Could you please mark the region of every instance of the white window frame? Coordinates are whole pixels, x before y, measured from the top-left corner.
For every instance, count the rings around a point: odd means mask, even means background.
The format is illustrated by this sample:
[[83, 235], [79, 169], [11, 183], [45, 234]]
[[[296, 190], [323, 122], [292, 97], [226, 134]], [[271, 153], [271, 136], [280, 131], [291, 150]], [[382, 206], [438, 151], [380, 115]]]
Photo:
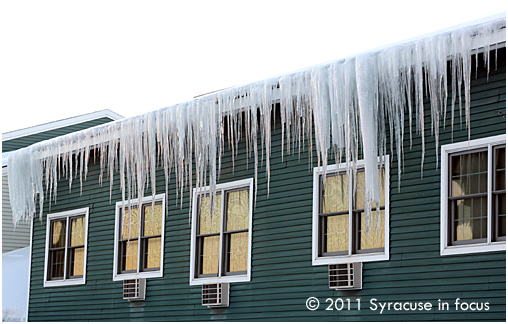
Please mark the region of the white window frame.
[[[492, 149], [494, 146], [501, 145], [506, 143], [506, 134], [445, 145], [441, 145], [441, 224], [440, 228], [441, 232], [440, 252], [441, 256], [463, 254], [487, 252], [500, 251], [506, 250], [506, 242], [492, 242], [492, 194], [493, 160]], [[458, 245], [448, 245], [449, 237], [448, 230], [449, 222], [448, 207], [449, 155], [455, 153], [466, 152], [470, 150], [479, 149], [488, 148], [488, 173], [487, 216], [487, 242]]]
[[[86, 283], [87, 256], [88, 240], [88, 231], [89, 209], [87, 206], [86, 208], [82, 208], [73, 210], [56, 213], [48, 214], [47, 217], [46, 236], [45, 253], [44, 276], [44, 287], [51, 287], [75, 285], [81, 285]], [[85, 219], [85, 230], [84, 253], [83, 274], [83, 278], [75, 278], [52, 280], [48, 280], [49, 253], [51, 226], [51, 221], [61, 219], [67, 219], [67, 223], [70, 217], [81, 216], [84, 215]], [[67, 259], [65, 259], [64, 270], [64, 274], [66, 273]], [[68, 231], [66, 234], [66, 250], [67, 252]]]
[[[251, 279], [251, 266], [252, 244], [253, 192], [253, 178], [241, 180], [216, 185], [216, 192], [222, 192], [221, 199], [225, 199], [224, 191], [236, 189], [243, 187], [249, 187], [249, 219], [247, 269], [247, 274], [235, 275], [221, 276], [221, 271], [223, 255], [222, 256], [223, 247], [223, 231], [220, 232], [220, 238], [219, 273], [218, 277], [209, 277], [201, 278], [195, 277], [196, 255], [196, 238], [198, 210], [197, 211], [198, 201], [198, 196], [203, 194], [210, 193], [211, 189], [209, 186], [201, 188], [193, 188], [192, 214], [191, 237], [190, 272], [190, 285], [201, 285], [210, 283], [235, 282], [249, 282]], [[224, 214], [225, 213], [221, 212], [221, 229], [223, 228]]]
[[[145, 278], [154, 278], [163, 277], [164, 254], [165, 230], [165, 216], [166, 212], [165, 199], [165, 194], [159, 194], [159, 195], [143, 197], [140, 205], [138, 199], [133, 199], [125, 203], [125, 206], [121, 200], [116, 203], [115, 220], [114, 250], [113, 271], [113, 281], [118, 281], [130, 279]], [[153, 203], [162, 203], [162, 211], [161, 220], [162, 224], [161, 229], [161, 247], [160, 266], [158, 270], [148, 271], [142, 271], [139, 268], [139, 261], [137, 271], [132, 273], [118, 273], [119, 267], [118, 261], [119, 259], [119, 246], [121, 226], [122, 206], [124, 206], [126, 210], [129, 205], [137, 207], [144, 204]], [[138, 239], [138, 259], [140, 256], [141, 250], [139, 247], [142, 241]], [[141, 220], [139, 224], [141, 227]]]
[[[319, 232], [320, 188], [320, 177], [330, 173], [335, 173], [347, 170], [349, 179], [352, 179], [352, 171], [351, 164], [349, 167], [344, 163], [332, 165], [328, 165], [325, 173], [323, 167], [314, 167], [313, 190], [313, 210], [312, 233], [312, 265], [314, 266], [354, 262], [363, 262], [384, 261], [389, 260], [389, 239], [390, 199], [389, 188], [390, 184], [389, 180], [390, 168], [389, 157], [387, 154], [383, 159], [385, 166], [385, 177], [384, 181], [385, 189], [385, 246], [383, 252], [379, 252], [356, 254], [352, 254], [353, 238], [351, 234], [353, 218], [353, 213], [352, 198], [349, 202], [349, 251], [347, 255], [333, 256], [319, 256]], [[357, 161], [357, 169], [362, 169], [365, 165], [364, 159]], [[352, 183], [347, 182], [351, 193]], [[377, 162], [381, 162], [380, 157]]]

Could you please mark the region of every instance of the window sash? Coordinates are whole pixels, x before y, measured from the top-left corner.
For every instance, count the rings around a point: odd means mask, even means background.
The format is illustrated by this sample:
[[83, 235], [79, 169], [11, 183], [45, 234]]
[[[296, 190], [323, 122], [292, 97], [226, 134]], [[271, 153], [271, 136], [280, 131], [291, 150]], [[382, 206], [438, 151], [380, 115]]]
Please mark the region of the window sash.
[[[235, 275], [246, 274], [248, 270], [234, 271], [229, 271], [231, 265], [230, 264], [231, 260], [230, 256], [231, 252], [230, 253], [232, 236], [235, 234], [247, 233], [247, 241], [248, 239], [248, 235], [249, 231], [247, 230], [238, 230], [234, 231], [224, 232], [225, 242], [225, 250], [224, 254], [225, 256], [224, 265], [225, 263], [224, 271], [225, 275]], [[248, 256], [248, 251], [247, 249], [245, 257], [247, 258]], [[247, 263], [245, 266], [247, 267]], [[248, 245], [248, 240], [247, 243]]]
[[[505, 219], [504, 223], [506, 224], [506, 145], [498, 145], [492, 147], [493, 154], [492, 169], [493, 167], [492, 192], [492, 201], [493, 225], [492, 227], [493, 231], [492, 235], [495, 239], [495, 241], [506, 241], [506, 235], [499, 235], [500, 221], [500, 204], [503, 202], [500, 200], [504, 200], [505, 208]], [[500, 170], [496, 164], [497, 160], [497, 155], [500, 150], [504, 150], [505, 159], [504, 172], [504, 189], [498, 189], [497, 179], [498, 179], [496, 172]], [[506, 227], [505, 230], [506, 233]]]
[[[72, 238], [72, 220], [82, 218], [86, 221], [86, 215], [71, 216], [56, 217], [49, 220], [49, 232], [47, 270], [47, 281], [74, 279], [78, 279], [82, 278], [85, 270], [85, 259], [81, 262], [83, 267], [81, 275], [71, 275], [71, 264], [74, 260], [70, 255], [70, 250], [75, 250], [81, 248], [85, 249], [85, 244], [72, 246], [71, 242]], [[65, 226], [64, 236], [63, 238], [64, 246], [52, 247], [52, 243], [54, 231], [54, 227], [53, 224], [57, 222], [64, 222]], [[55, 267], [54, 256], [59, 251], [63, 251], [63, 262], [62, 260], [63, 269], [61, 269], [61, 276], [55, 275]], [[84, 235], [86, 235], [86, 229], [83, 227]], [[86, 256], [83, 250], [83, 258]], [[84, 243], [87, 241], [84, 238]]]
[[[250, 233], [250, 228], [249, 221], [246, 229], [235, 230], [227, 231], [228, 207], [228, 195], [231, 193], [246, 190], [248, 191], [247, 203], [250, 204], [250, 200], [251, 190], [249, 186], [241, 186], [236, 188], [226, 189], [220, 189], [216, 190], [216, 198], [220, 196], [221, 202], [220, 221], [219, 232], [200, 234], [201, 218], [201, 209], [202, 197], [210, 197], [210, 192], [200, 193], [197, 197], [196, 211], [197, 211], [195, 222], [196, 222], [195, 240], [196, 244], [195, 249], [195, 260], [193, 261], [195, 265], [194, 278], [218, 278], [226, 276], [230, 276], [247, 274], [247, 269], [244, 271], [228, 271], [230, 256], [229, 257], [231, 235], [239, 233]], [[218, 267], [218, 273], [203, 273], [203, 262], [204, 240], [208, 237], [215, 237], [219, 236]], [[247, 249], [247, 255], [247, 259], [249, 254]], [[249, 213], [248, 218], [252, 217]], [[246, 267], [249, 267], [247, 261]], [[249, 211], [251, 207], [249, 204]], [[248, 240], [247, 244], [250, 244]]]
[[[131, 205], [129, 209], [138, 209], [139, 216], [137, 232], [139, 236], [132, 238], [128, 238], [122, 239], [123, 233], [123, 227], [125, 212], [121, 212], [119, 219], [119, 229], [118, 252], [118, 274], [129, 274], [142, 272], [159, 271], [160, 269], [160, 262], [158, 267], [148, 268], [144, 266], [148, 263], [147, 255], [149, 239], [157, 238], [161, 238], [161, 249], [163, 242], [162, 237], [164, 222], [164, 211], [162, 210], [160, 215], [161, 229], [161, 233], [157, 235], [145, 235], [145, 207], [161, 205], [164, 208], [162, 201], [157, 201], [152, 204], [152, 202], [144, 203], [140, 205]], [[137, 243], [136, 269], [126, 270], [126, 263], [128, 243], [136, 241]], [[129, 207], [125, 207], [125, 211], [127, 211]]]
[[[440, 196], [440, 256], [501, 251], [506, 250], [506, 246], [505, 241], [495, 239], [494, 231], [496, 227], [491, 218], [493, 213], [494, 204], [492, 192], [493, 184], [493, 167], [494, 155], [493, 148], [505, 146], [506, 140], [506, 134], [491, 136], [465, 141], [441, 145], [441, 174], [440, 181], [441, 185]], [[450, 169], [450, 156], [456, 154], [461, 154], [476, 150], [487, 150], [488, 150], [487, 170], [488, 172], [487, 187], [488, 191], [487, 202], [487, 211], [489, 218], [487, 222], [487, 242], [482, 242], [466, 244], [451, 244], [452, 239], [450, 231], [451, 224], [450, 217], [450, 196], [449, 192], [451, 172]]]
[[[467, 149], [452, 153], [449, 153], [447, 161], [448, 165], [447, 194], [447, 198], [448, 202], [447, 207], [448, 222], [447, 226], [448, 236], [448, 246], [459, 246], [483, 243], [488, 243], [506, 240], [506, 236], [499, 236], [499, 215], [498, 211], [499, 205], [499, 197], [507, 192], [504, 190], [496, 190], [496, 154], [499, 149], [505, 148], [505, 144], [501, 145], [486, 144], [485, 146], [479, 148], [468, 150]], [[492, 159], [487, 165], [487, 179], [486, 192], [477, 193], [458, 196], [452, 196], [452, 158], [459, 156], [463, 156], [481, 152], [487, 152], [487, 156]], [[455, 217], [455, 205], [453, 201], [477, 198], [486, 197], [487, 208], [486, 223], [487, 230], [485, 238], [470, 239], [462, 240], [455, 240], [455, 223], [457, 219]], [[480, 216], [473, 215], [471, 211], [470, 220], [485, 218]]]
[[[360, 236], [359, 232], [361, 219], [361, 215], [366, 209], [355, 209], [352, 207], [356, 205], [356, 190], [353, 190], [353, 181], [348, 181], [346, 189], [349, 191], [348, 198], [349, 209], [347, 210], [328, 213], [323, 213], [323, 196], [324, 190], [322, 180], [322, 176], [330, 177], [340, 175], [345, 175], [353, 170], [340, 170], [339, 171], [331, 172], [319, 176], [319, 183], [318, 187], [319, 192], [318, 229], [318, 257], [343, 256], [348, 255], [350, 256], [359, 254], [378, 253], [385, 252], [386, 247], [367, 249], [360, 249]], [[331, 216], [339, 216], [342, 215], [349, 215], [349, 224], [348, 228], [349, 234], [348, 238], [349, 242], [347, 251], [343, 251], [325, 252], [327, 228], [326, 227], [327, 218]], [[381, 171], [381, 176], [385, 176], [386, 171], [383, 166], [378, 166]], [[363, 168], [358, 168], [355, 173], [365, 172]], [[380, 179], [380, 183], [384, 185], [386, 179]], [[385, 206], [380, 206], [380, 210], [385, 210]], [[370, 210], [376, 212], [376, 207]], [[385, 196], [385, 204], [387, 199]], [[385, 245], [384, 240], [382, 245]]]

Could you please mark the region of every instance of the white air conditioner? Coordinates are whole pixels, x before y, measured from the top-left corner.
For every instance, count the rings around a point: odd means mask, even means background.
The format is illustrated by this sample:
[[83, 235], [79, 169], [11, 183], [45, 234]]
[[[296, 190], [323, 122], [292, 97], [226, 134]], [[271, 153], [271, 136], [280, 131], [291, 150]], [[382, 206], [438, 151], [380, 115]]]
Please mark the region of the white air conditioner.
[[123, 299], [131, 301], [140, 301], [145, 300], [146, 290], [146, 278], [138, 278], [136, 279], [129, 279], [123, 281]]
[[206, 284], [202, 285], [202, 306], [206, 306], [210, 308], [217, 307], [229, 307], [229, 283], [215, 283], [213, 284]]
[[337, 290], [349, 290], [362, 289], [362, 262], [357, 262], [355, 263], [333, 264], [329, 265], [329, 288]]

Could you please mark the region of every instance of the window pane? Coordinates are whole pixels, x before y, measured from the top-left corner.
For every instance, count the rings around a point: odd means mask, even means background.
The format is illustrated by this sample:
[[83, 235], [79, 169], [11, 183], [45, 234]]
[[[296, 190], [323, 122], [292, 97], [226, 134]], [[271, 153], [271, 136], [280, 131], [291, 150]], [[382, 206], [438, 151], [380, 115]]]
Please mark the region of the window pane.
[[200, 227], [199, 234], [206, 234], [219, 233], [220, 230], [221, 216], [222, 199], [220, 194], [217, 194], [215, 199], [213, 211], [213, 218], [211, 217], [210, 208], [210, 196], [201, 196], [199, 215], [200, 223], [199, 222]]
[[506, 236], [506, 194], [502, 194], [498, 195], [495, 195], [497, 202], [497, 208], [498, 226], [498, 232], [497, 236], [500, 237]]
[[231, 231], [248, 229], [249, 223], [249, 190], [243, 190], [231, 192], [227, 194], [227, 218], [226, 231]]
[[248, 244], [248, 232], [244, 232], [242, 233], [238, 233], [230, 234], [229, 255], [229, 272], [243, 271], [247, 270]]
[[358, 241], [360, 250], [383, 248], [385, 241], [385, 210], [379, 210], [379, 227], [377, 224], [377, 213], [375, 210], [371, 212], [371, 220], [368, 233], [367, 231], [366, 220], [366, 213], [364, 212], [360, 213], [361, 220], [360, 225], [360, 229], [358, 235]]
[[129, 208], [126, 208], [124, 212], [122, 231], [122, 239], [137, 238], [138, 238], [139, 234], [139, 208], [131, 208], [129, 213]]
[[122, 257], [123, 261], [122, 263], [123, 265], [122, 270], [125, 271], [137, 270], [138, 256], [138, 241], [136, 240], [132, 240], [134, 241], [130, 241], [122, 242], [123, 248], [123, 253]]
[[499, 148], [495, 150], [495, 190], [504, 190], [506, 189], [505, 180], [506, 182], [505, 173], [506, 166], [505, 153], [505, 148], [503, 147], [504, 148]]
[[325, 252], [334, 252], [349, 251], [349, 213], [344, 215], [331, 216], [325, 217], [326, 225], [325, 242], [324, 246], [325, 248]]
[[84, 264], [84, 248], [82, 247], [80, 248], [70, 249], [69, 251], [70, 265], [70, 271], [69, 275], [72, 276], [83, 276]]
[[162, 223], [162, 204], [157, 204], [153, 206], [149, 205], [144, 207], [144, 236], [148, 236], [161, 235]]
[[487, 197], [477, 197], [479, 198], [463, 199], [451, 202], [454, 204], [453, 213], [454, 227], [455, 233], [454, 240], [458, 241], [476, 239], [482, 239], [487, 237]]
[[66, 220], [62, 220], [60, 221], [52, 221], [52, 232], [51, 247], [54, 248], [61, 247], [65, 247], [66, 245], [65, 241], [66, 235]]
[[220, 236], [210, 236], [203, 238], [203, 243], [201, 259], [202, 261], [201, 274], [217, 274], [219, 266], [219, 258]]
[[77, 246], [81, 246], [85, 244], [85, 217], [81, 217], [77, 218], [72, 218], [71, 221], [71, 242], [70, 246], [72, 247]]
[[147, 269], [160, 268], [161, 254], [161, 238], [159, 237], [156, 237], [152, 238], [146, 239], [146, 250], [145, 255], [144, 268]]
[[326, 177], [326, 181], [322, 195], [322, 213], [331, 213], [345, 211], [349, 210], [349, 202], [348, 189], [347, 174], [337, 174], [339, 175], [330, 176]]
[[[357, 172], [357, 179], [356, 198], [355, 209], [365, 209], [365, 175], [364, 171], [360, 171], [362, 172]], [[378, 168], [379, 187], [380, 203], [380, 207], [385, 205], [385, 198], [384, 175], [384, 171]], [[374, 209], [376, 206], [374, 202], [373, 201], [372, 206]]]
[[50, 251], [51, 276], [50, 274], [51, 279], [54, 279], [63, 278], [64, 272], [64, 267], [65, 249], [60, 249], [62, 250]]
[[459, 155], [451, 157], [451, 178], [452, 176], [451, 191], [452, 197], [454, 197], [487, 192], [487, 178], [488, 180], [487, 163], [488, 159], [486, 151], [472, 153]]

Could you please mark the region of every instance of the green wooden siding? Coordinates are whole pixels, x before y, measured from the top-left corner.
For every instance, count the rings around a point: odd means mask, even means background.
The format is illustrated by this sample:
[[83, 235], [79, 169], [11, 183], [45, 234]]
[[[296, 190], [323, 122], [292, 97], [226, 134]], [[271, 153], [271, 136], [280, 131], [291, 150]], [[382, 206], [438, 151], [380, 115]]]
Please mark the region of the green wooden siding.
[[[57, 204], [51, 207], [51, 213], [90, 206], [87, 271], [87, 285], [43, 288], [45, 230], [47, 221], [34, 220], [29, 321], [149, 321], [230, 320], [311, 321], [488, 320], [506, 320], [506, 252], [482, 253], [440, 257], [440, 167], [436, 168], [435, 143], [430, 131], [430, 116], [426, 121], [426, 150], [423, 174], [421, 178], [421, 141], [418, 135], [413, 137], [413, 149], [409, 150], [409, 127], [406, 121], [404, 172], [398, 190], [396, 159], [392, 164], [390, 176], [390, 261], [363, 263], [363, 290], [352, 292], [341, 292], [328, 289], [327, 266], [311, 266], [313, 168], [317, 159], [310, 166], [307, 150], [301, 154], [285, 155], [281, 163], [281, 140], [280, 127], [273, 129], [270, 189], [268, 197], [264, 163], [259, 165], [259, 185], [253, 219], [252, 282], [231, 284], [229, 308], [210, 309], [201, 306], [201, 286], [189, 286], [190, 243], [189, 194], [185, 194], [182, 210], [176, 194], [173, 176], [167, 204], [169, 210], [165, 223], [164, 277], [147, 280], [147, 296], [144, 302], [129, 302], [122, 299], [122, 282], [112, 282], [113, 265], [115, 202], [121, 200], [118, 175], [115, 181], [113, 195], [109, 204], [109, 180], [100, 188], [98, 184], [98, 166], [91, 166], [83, 194], [79, 196], [79, 181], [74, 181], [72, 193], [68, 194], [67, 185], [60, 185]], [[504, 64], [496, 75], [471, 81], [471, 139], [506, 133], [505, 120], [498, 112], [506, 113], [506, 93]], [[225, 152], [220, 182], [224, 182], [253, 177], [254, 164], [252, 158], [246, 171], [245, 149], [241, 148], [232, 174], [231, 152]], [[382, 315], [369, 309], [371, 297], [383, 302], [396, 301], [431, 302], [434, 306], [430, 312], [384, 311]], [[326, 298], [361, 298], [361, 310], [326, 311]], [[464, 302], [490, 302], [490, 311], [455, 311], [454, 301], [458, 297]], [[467, 140], [467, 133], [457, 117], [453, 137], [455, 142]], [[319, 298], [322, 304], [318, 311], [308, 311], [305, 305], [306, 299], [311, 296]], [[451, 143], [451, 130], [449, 126], [440, 130], [440, 145]], [[438, 311], [437, 299], [450, 303], [450, 311]], [[164, 176], [159, 170], [157, 192], [164, 192]], [[46, 204], [44, 215], [49, 212]]]
[[103, 117], [92, 120], [68, 126], [58, 128], [46, 131], [24, 136], [8, 140], [2, 141], [2, 153], [13, 151], [33, 144], [41, 141], [46, 140], [78, 131], [113, 121], [113, 119], [107, 117]]

